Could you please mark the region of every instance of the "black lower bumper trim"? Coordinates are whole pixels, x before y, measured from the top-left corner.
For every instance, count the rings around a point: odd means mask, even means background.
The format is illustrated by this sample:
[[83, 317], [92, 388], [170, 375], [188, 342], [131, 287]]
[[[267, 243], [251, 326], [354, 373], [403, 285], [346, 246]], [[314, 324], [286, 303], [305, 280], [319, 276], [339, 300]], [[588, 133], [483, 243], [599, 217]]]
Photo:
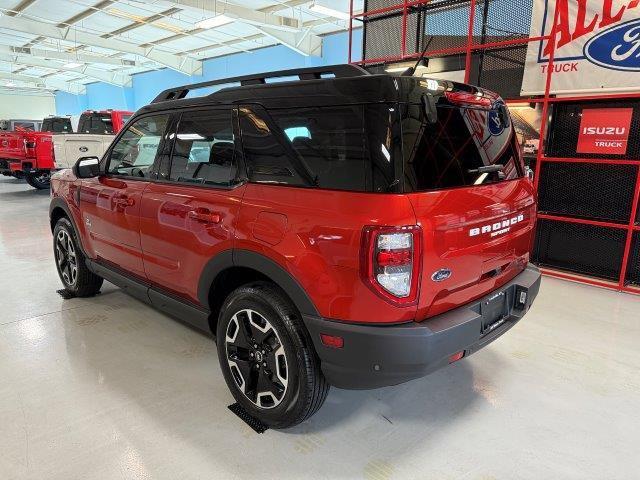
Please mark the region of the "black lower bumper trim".
[[[508, 283], [480, 299], [420, 323], [415, 322], [393, 326], [357, 325], [308, 316], [303, 317], [322, 363], [322, 370], [329, 383], [339, 388], [356, 389], [369, 389], [398, 384], [426, 375], [448, 364], [451, 355], [464, 351], [465, 357], [482, 348], [503, 334], [519, 321], [529, 309], [539, 290], [541, 274], [535, 266], [529, 265], [524, 271]], [[327, 347], [320, 341], [320, 333], [338, 336], [344, 338], [344, 347], [339, 349]], [[504, 310], [496, 317], [495, 300], [503, 297]]]

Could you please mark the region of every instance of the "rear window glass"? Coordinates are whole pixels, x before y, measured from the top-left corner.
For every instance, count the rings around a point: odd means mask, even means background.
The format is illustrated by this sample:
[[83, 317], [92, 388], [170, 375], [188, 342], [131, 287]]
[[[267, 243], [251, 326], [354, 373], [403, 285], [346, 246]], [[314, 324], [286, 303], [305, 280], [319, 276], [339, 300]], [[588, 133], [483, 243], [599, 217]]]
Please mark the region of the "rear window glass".
[[91, 113], [93, 114], [83, 114], [80, 119], [78, 130], [79, 133], [101, 134], [113, 134], [114, 132], [111, 116], [107, 114]]
[[388, 191], [389, 186], [394, 183], [395, 173], [392, 157], [394, 148], [392, 131], [397, 112], [393, 106], [377, 105], [353, 105], [288, 109], [271, 109], [256, 129], [256, 122], [241, 113], [241, 124], [243, 128], [243, 146], [251, 169], [259, 174], [252, 179], [260, 181], [274, 181], [296, 185], [311, 185], [321, 188], [354, 191]]
[[[496, 108], [491, 111], [473, 108], [460, 108], [445, 106], [437, 106], [437, 122], [433, 124], [425, 121], [422, 105], [406, 105], [403, 114], [402, 124], [405, 165], [405, 190], [410, 191], [421, 191], [487, 184], [518, 178], [523, 175], [513, 141], [514, 132], [508, 112], [503, 108]], [[485, 166], [500, 165], [503, 169], [494, 171], [482, 171]]]
[[61, 133], [67, 133], [72, 132], [72, 127], [70, 118], [57, 118], [55, 119], [44, 119], [42, 127], [42, 131], [46, 132]]

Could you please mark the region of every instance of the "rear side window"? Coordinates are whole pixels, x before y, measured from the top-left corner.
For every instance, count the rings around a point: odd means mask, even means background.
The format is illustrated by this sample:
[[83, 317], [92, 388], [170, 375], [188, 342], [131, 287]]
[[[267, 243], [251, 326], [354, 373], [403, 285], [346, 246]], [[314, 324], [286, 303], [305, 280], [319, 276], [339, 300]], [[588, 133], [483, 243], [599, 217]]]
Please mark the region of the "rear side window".
[[[405, 190], [410, 191], [424, 191], [494, 183], [521, 177], [523, 174], [515, 148], [513, 128], [508, 113], [500, 108], [489, 110], [443, 106], [437, 106], [438, 117], [437, 123], [431, 124], [425, 120], [422, 107], [418, 105], [405, 105], [402, 119], [403, 143], [405, 162]], [[478, 167], [497, 165], [503, 166], [501, 171], [486, 172], [478, 171]]]
[[237, 172], [234, 160], [235, 152], [235, 141], [231, 109], [226, 109], [215, 110], [186, 112], [181, 117], [176, 135], [171, 164], [169, 180], [188, 183], [229, 186], [236, 177]]
[[42, 127], [42, 131], [46, 132], [61, 133], [68, 133], [72, 132], [71, 120], [67, 118], [50, 118], [43, 121]]
[[114, 132], [112, 120], [110, 114], [91, 113], [87, 114], [83, 114], [80, 119], [78, 130], [79, 133], [99, 134], [113, 134]]
[[251, 180], [284, 183], [292, 185], [311, 185], [321, 188], [354, 191], [387, 191], [395, 177], [393, 158], [395, 141], [392, 132], [397, 113], [393, 106], [375, 104], [371, 105], [352, 105], [287, 109], [271, 109], [256, 117], [255, 109], [245, 108], [241, 115], [243, 146]]
[[295, 157], [291, 148], [290, 142], [285, 142], [282, 135], [275, 126], [264, 109], [256, 106], [241, 107], [239, 113], [240, 128], [242, 135], [242, 143], [244, 156], [247, 166], [247, 173], [251, 181], [269, 183], [277, 183], [298, 186], [313, 185], [313, 180], [309, 171]]

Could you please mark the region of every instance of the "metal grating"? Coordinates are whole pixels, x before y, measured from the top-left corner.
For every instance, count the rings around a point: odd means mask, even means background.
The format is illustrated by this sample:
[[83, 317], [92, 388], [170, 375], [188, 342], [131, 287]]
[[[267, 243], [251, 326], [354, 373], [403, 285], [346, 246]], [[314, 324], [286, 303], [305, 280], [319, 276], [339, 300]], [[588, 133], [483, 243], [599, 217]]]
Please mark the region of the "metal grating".
[[[480, 64], [478, 85], [489, 90], [499, 93], [504, 98], [519, 98], [521, 90], [527, 47], [525, 46], [515, 46], [515, 47], [484, 49], [480, 55]], [[506, 40], [505, 38], [501, 38], [500, 40]], [[492, 42], [492, 38], [487, 41]]]
[[628, 283], [636, 286], [640, 286], [640, 232], [636, 231], [633, 235], [630, 254], [627, 268], [626, 281]]
[[533, 257], [534, 261], [541, 266], [564, 270], [576, 273], [614, 281], [619, 280], [626, 241], [627, 231], [623, 229], [611, 228], [543, 219], [539, 219], [537, 225], [537, 232]]
[[[422, 44], [424, 49], [428, 51], [461, 48], [466, 47], [468, 40], [468, 36], [470, 13], [470, 1], [442, 1], [429, 3], [429, 8], [424, 10], [424, 24]], [[474, 41], [479, 41], [479, 36], [481, 19], [476, 18], [474, 22]], [[441, 56], [446, 54], [435, 54], [434, 56]]]
[[617, 165], [590, 163], [573, 163], [543, 162], [541, 166], [539, 188], [539, 212], [548, 214], [574, 217], [625, 224], [629, 223], [631, 215], [638, 167], [634, 165]]
[[628, 147], [625, 159], [640, 160], [640, 135], [633, 133], [640, 131], [640, 101], [629, 99], [628, 100], [592, 102], [586, 103], [559, 103], [554, 106], [553, 117], [550, 124], [550, 133], [546, 151], [546, 156], [553, 157], [574, 158], [578, 157], [587, 158], [603, 158], [620, 159], [622, 155], [582, 154], [577, 153], [577, 145], [580, 126], [582, 108], [611, 108], [630, 107], [634, 109], [631, 125]]

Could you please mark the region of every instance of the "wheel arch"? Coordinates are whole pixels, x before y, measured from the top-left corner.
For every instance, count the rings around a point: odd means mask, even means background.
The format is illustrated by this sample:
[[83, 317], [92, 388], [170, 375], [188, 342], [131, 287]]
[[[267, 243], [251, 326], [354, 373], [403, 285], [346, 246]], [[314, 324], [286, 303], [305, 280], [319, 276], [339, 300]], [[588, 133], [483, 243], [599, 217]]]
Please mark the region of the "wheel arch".
[[62, 198], [56, 197], [51, 200], [49, 211], [50, 225], [52, 234], [56, 224], [60, 218], [67, 218], [74, 228], [77, 238], [79, 246], [84, 256], [88, 258], [87, 253], [82, 242], [82, 238], [80, 232], [73, 216], [67, 204]]
[[242, 285], [256, 281], [268, 281], [274, 283], [287, 296], [302, 315], [319, 316], [318, 311], [307, 293], [292, 275], [283, 267], [266, 256], [250, 250], [237, 249], [224, 251], [213, 258], [205, 265], [198, 287], [198, 299], [201, 304], [210, 308], [210, 327], [214, 335], [221, 306], [229, 293]]

